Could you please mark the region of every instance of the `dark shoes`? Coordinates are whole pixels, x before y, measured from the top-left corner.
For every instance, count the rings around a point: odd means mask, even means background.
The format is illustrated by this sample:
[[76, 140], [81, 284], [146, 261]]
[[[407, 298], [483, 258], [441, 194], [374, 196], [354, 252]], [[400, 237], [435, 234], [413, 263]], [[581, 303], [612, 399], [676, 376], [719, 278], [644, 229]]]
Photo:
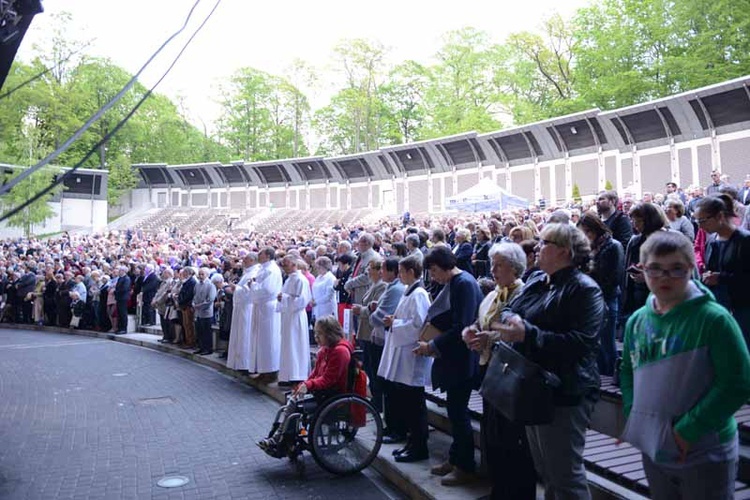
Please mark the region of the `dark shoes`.
[[434, 466], [430, 469], [430, 474], [443, 477], [448, 475], [453, 472], [454, 468], [448, 461], [446, 461], [438, 465]]
[[425, 447], [424, 449], [408, 449], [399, 455], [395, 456], [395, 461], [399, 463], [411, 463], [426, 460], [430, 457], [428, 451]]
[[199, 355], [208, 355], [213, 354], [213, 351], [199, 350], [195, 352], [194, 353], [194, 354]]

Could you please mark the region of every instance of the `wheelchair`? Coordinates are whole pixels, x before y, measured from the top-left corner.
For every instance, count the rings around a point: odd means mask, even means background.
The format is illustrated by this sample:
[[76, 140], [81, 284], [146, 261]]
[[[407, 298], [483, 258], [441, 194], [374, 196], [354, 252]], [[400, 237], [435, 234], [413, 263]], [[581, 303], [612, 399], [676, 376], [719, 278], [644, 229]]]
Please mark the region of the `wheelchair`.
[[305, 450], [310, 452], [317, 464], [330, 473], [343, 476], [357, 473], [370, 465], [380, 450], [383, 436], [382, 419], [368, 399], [353, 393], [340, 394], [324, 399], [309, 394], [293, 402], [290, 391], [287, 395], [287, 404], [295, 404], [293, 413], [282, 423], [281, 419], [285, 406], [279, 409], [268, 437], [271, 437], [283, 424], [281, 441], [273, 452], [266, 452], [277, 459], [287, 457], [294, 463], [300, 463], [299, 458]]

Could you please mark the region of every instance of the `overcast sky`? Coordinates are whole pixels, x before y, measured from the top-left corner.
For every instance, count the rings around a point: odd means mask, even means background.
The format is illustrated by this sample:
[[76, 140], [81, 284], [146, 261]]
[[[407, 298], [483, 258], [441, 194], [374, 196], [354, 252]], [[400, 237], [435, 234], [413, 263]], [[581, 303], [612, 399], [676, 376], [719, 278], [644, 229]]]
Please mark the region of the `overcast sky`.
[[[524, 30], [536, 30], [543, 18], [556, 11], [567, 17], [578, 7], [588, 4], [588, 0], [463, 1], [459, 0], [380, 0], [376, 2], [333, 0], [223, 0], [217, 11], [157, 91], [173, 98], [183, 96], [193, 122], [211, 124], [218, 116], [218, 84], [240, 67], [249, 66], [280, 76], [296, 57], [316, 66], [324, 81], [329, 80], [332, 49], [341, 39], [360, 38], [377, 39], [390, 49], [390, 60], [396, 63], [410, 58], [426, 63], [441, 45], [441, 36], [448, 31], [469, 26], [488, 32], [495, 42], [502, 42], [509, 33]], [[44, 0], [45, 12], [37, 16], [23, 41], [19, 56], [23, 60], [29, 60], [33, 54], [32, 45], [41, 40], [50, 32], [53, 13], [65, 11], [73, 15], [71, 34], [81, 40], [95, 40], [86, 53], [109, 58], [133, 74], [166, 38], [180, 26], [195, 0], [130, 0], [123, 2], [108, 0]], [[149, 87], [163, 72], [188, 35], [171, 43], [172, 49], [156, 60], [141, 80]], [[201, 0], [186, 33], [191, 32], [213, 7], [215, 0]], [[312, 101], [314, 106], [323, 105], [331, 90], [323, 86]]]

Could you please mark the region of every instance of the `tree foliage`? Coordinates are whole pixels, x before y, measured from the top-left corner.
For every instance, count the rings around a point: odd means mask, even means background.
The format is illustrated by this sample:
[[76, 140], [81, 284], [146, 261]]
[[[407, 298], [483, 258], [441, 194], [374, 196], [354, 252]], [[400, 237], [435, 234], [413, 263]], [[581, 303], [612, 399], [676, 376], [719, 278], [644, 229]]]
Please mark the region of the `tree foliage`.
[[302, 140], [304, 125], [302, 121], [310, 110], [305, 95], [287, 80], [252, 68], [242, 68], [236, 72], [222, 89], [222, 115], [219, 125], [219, 134], [223, 143], [227, 145], [233, 155], [249, 161], [257, 161], [286, 158], [305, 155], [307, 151]]
[[[34, 173], [16, 185], [11, 191], [0, 198], [0, 205], [4, 214], [29, 200], [36, 194], [50, 185], [59, 171], [49, 166]], [[31, 236], [34, 226], [43, 223], [55, 214], [48, 202], [63, 187], [59, 186], [46, 194], [6, 220], [7, 226], [21, 228], [25, 237]], [[7, 176], [6, 181], [19, 175], [24, 170], [20, 170], [11, 175]]]

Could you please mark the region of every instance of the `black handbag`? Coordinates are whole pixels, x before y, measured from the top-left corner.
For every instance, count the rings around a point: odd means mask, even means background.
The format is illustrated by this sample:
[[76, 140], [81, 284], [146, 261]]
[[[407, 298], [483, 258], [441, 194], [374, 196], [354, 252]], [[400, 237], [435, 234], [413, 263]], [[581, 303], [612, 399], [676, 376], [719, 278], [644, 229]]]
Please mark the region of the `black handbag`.
[[527, 425], [551, 424], [554, 418], [554, 406], [553, 393], [555, 388], [560, 386], [561, 382], [557, 376], [527, 359], [505, 342], [497, 342], [494, 347], [492, 357], [480, 389], [480, 394], [499, 412], [512, 422]]

